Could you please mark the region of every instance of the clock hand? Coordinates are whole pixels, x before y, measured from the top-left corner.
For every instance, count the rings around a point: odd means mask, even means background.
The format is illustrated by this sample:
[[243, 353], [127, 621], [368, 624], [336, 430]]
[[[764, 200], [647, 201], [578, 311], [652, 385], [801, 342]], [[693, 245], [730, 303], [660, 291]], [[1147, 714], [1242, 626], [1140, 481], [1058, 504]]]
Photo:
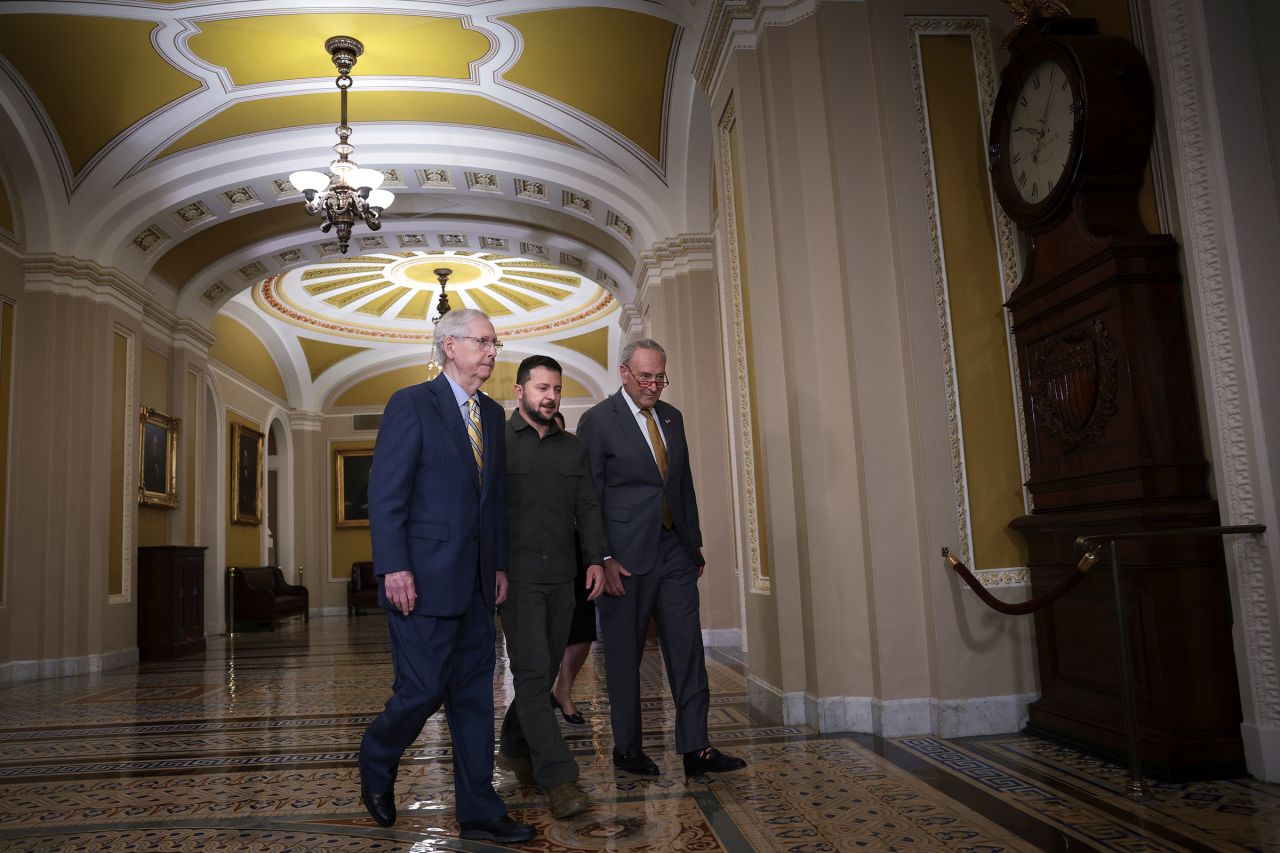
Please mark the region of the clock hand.
[[1020, 126], [1013, 128], [1012, 132], [1023, 131], [1036, 135], [1038, 137], [1043, 135], [1045, 131], [1027, 127]]

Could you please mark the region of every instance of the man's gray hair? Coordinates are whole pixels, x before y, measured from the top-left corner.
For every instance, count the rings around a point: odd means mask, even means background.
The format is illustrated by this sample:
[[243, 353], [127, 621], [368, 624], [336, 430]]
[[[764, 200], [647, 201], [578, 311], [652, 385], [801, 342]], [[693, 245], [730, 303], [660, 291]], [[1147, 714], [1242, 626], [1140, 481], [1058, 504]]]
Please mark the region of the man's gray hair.
[[447, 360], [444, 348], [444, 342], [447, 337], [461, 338], [467, 334], [468, 328], [473, 321], [481, 319], [490, 320], [485, 312], [475, 309], [464, 308], [452, 310], [444, 314], [435, 327], [434, 338], [434, 345], [439, 362], [443, 365]]
[[642, 349], [654, 351], [661, 353], [664, 359], [666, 358], [666, 353], [662, 346], [652, 339], [645, 338], [632, 341], [625, 345], [620, 354], [620, 364], [628, 366], [634, 354], [637, 349]]

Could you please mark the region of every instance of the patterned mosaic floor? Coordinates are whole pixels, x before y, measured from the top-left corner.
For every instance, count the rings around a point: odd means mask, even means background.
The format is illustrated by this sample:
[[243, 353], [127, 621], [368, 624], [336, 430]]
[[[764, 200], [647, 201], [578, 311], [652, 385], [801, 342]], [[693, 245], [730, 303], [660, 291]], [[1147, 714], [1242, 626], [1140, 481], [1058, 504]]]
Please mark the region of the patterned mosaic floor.
[[[405, 760], [397, 790], [402, 817], [392, 831], [376, 827], [358, 804], [354, 753], [361, 731], [386, 698], [391, 670], [381, 615], [292, 622], [276, 632], [210, 639], [207, 656], [168, 664], [147, 664], [89, 676], [23, 683], [0, 688], [0, 851], [410, 851], [498, 849], [455, 839], [448, 732], [442, 720], [432, 720]], [[1152, 801], [1141, 806], [1124, 799], [1122, 770], [1043, 741], [1018, 735], [957, 740], [820, 735], [800, 726], [774, 726], [753, 718], [746, 704], [741, 657], [730, 650], [709, 652], [712, 741], [750, 761], [749, 770], [712, 779], [685, 780], [672, 747], [673, 717], [657, 650], [644, 661], [646, 748], [664, 771], [654, 780], [615, 774], [608, 760], [611, 745], [598, 646], [575, 690], [588, 725], [563, 729], [582, 767], [582, 785], [593, 805], [589, 812], [564, 823], [551, 820], [543, 794], [498, 770], [495, 782], [516, 817], [537, 824], [540, 836], [524, 849], [547, 851], [939, 850], [956, 851], [1112, 850], [1121, 851], [1280, 850], [1280, 787], [1247, 780], [1155, 786]], [[500, 708], [512, 694], [501, 648], [494, 687]]]

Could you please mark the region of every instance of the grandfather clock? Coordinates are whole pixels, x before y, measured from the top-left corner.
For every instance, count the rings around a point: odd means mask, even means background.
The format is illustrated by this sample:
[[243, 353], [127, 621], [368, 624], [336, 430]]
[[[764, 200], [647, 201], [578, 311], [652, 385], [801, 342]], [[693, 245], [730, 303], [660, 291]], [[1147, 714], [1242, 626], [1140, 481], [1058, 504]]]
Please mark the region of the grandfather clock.
[[[1011, 522], [1028, 542], [1033, 594], [1053, 589], [1079, 558], [1073, 539], [1081, 534], [1217, 525], [1217, 505], [1209, 496], [1176, 242], [1168, 235], [1148, 234], [1139, 217], [1138, 197], [1152, 140], [1154, 96], [1144, 59], [1131, 42], [1099, 34], [1093, 19], [1036, 18], [1015, 37], [993, 111], [988, 152], [995, 191], [1003, 207], [1030, 239], [1023, 277], [1009, 300], [1018, 357], [1034, 511]], [[1131, 539], [1118, 543], [1137, 693], [1141, 753], [1148, 771], [1170, 780], [1242, 773], [1241, 715], [1231, 642], [1231, 611], [1222, 548], [1217, 538]], [[1110, 566], [1104, 561], [1073, 591], [1035, 616], [1041, 696], [1031, 707], [1028, 730], [1108, 756], [1124, 751]]]

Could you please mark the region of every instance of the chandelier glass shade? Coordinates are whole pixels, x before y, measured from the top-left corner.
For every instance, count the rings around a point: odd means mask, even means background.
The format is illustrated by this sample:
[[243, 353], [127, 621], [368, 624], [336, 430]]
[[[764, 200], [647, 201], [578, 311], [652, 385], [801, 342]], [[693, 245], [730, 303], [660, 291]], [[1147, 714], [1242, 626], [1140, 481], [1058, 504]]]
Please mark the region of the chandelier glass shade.
[[349, 73], [363, 50], [362, 42], [348, 36], [333, 36], [325, 42], [325, 46], [339, 72], [336, 82], [341, 98], [340, 123], [334, 130], [340, 141], [332, 147], [337, 158], [329, 165], [329, 174], [307, 170], [294, 172], [289, 177], [289, 182], [303, 194], [307, 213], [322, 216], [321, 232], [336, 231], [341, 253], [347, 253], [352, 230], [357, 220], [362, 221], [372, 232], [381, 229], [381, 214], [394, 202], [394, 194], [379, 188], [384, 179], [383, 173], [375, 169], [361, 168], [352, 158], [354, 147], [349, 141], [352, 131], [348, 124], [347, 95], [353, 81]]

